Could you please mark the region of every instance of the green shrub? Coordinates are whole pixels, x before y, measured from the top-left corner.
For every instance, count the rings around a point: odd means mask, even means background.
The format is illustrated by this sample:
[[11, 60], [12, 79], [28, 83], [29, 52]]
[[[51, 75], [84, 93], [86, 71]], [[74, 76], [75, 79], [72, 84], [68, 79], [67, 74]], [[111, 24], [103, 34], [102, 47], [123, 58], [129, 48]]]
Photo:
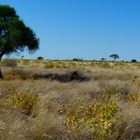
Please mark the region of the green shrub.
[[117, 86], [110, 85], [107, 85], [104, 89], [100, 91], [101, 95], [102, 95], [101, 99], [103, 99], [105, 101], [111, 100], [109, 99], [115, 97], [115, 100], [119, 99], [116, 97], [125, 97], [129, 94], [131, 93], [131, 87], [130, 89], [129, 85], [125, 85], [119, 86], [115, 85]]
[[32, 74], [29, 72], [28, 72], [21, 70], [15, 70], [12, 72], [10, 71], [5, 73], [4, 76], [6, 80], [17, 79], [27, 80], [28, 79], [32, 79]]
[[27, 114], [28, 115], [31, 113], [32, 109], [37, 103], [37, 102], [39, 99], [40, 98], [36, 95], [32, 95], [28, 93], [11, 93], [7, 95], [4, 102], [4, 106], [7, 108], [15, 108], [19, 110], [23, 113]]
[[25, 65], [29, 65], [30, 60], [22, 60], [24, 66]]
[[2, 61], [2, 66], [4, 66], [14, 68], [18, 65], [17, 64], [18, 61], [14, 59], [5, 59], [3, 60]]
[[102, 68], [111, 68], [111, 66], [109, 62], [101, 62], [97, 63], [97, 67], [98, 66]]
[[20, 79], [24, 80], [28, 79], [32, 79], [32, 74], [29, 72], [28, 72], [21, 70], [16, 70], [15, 72], [15, 76], [16, 74]]
[[47, 62], [47, 63], [44, 68], [50, 68], [50, 69], [55, 67], [55, 66], [53, 62]]
[[114, 119], [116, 115], [119, 110], [119, 108], [115, 102], [111, 101], [108, 102], [104, 104], [99, 102], [94, 102], [93, 104], [89, 105], [82, 103], [84, 102], [79, 102], [74, 108], [69, 110], [68, 114], [65, 121], [65, 125], [68, 131], [77, 133], [81, 130], [86, 128], [91, 132], [92, 132], [94, 136], [96, 133], [97, 138], [101, 138], [106, 136], [112, 134], [114, 130]]
[[139, 93], [135, 93], [135, 91], [133, 94], [133, 92], [128, 96], [126, 101], [129, 102], [129, 103], [135, 105], [133, 104], [140, 105], [140, 94]]

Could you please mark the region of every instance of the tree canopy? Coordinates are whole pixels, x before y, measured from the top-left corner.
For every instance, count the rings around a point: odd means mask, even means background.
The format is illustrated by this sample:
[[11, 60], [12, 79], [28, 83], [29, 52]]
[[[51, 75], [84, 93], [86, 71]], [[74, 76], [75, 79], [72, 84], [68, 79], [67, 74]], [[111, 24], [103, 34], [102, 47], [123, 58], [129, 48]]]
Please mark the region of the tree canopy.
[[0, 55], [9, 54], [17, 51], [21, 51], [25, 49], [26, 48], [30, 51], [34, 51], [38, 49], [39, 47], [39, 40], [36, 36], [34, 32], [28, 27], [26, 26], [22, 20], [21, 21], [19, 17], [16, 13], [15, 9], [7, 5], [0, 5]]
[[[29, 50], [29, 52], [31, 52], [36, 51], [39, 47], [39, 40], [36, 36], [34, 32], [28, 27], [24, 24], [24, 23], [19, 17], [16, 13], [15, 9], [14, 8], [7, 5], [0, 5], [0, 59], [1, 61], [2, 56], [6, 54], [10, 54], [10, 53], [22, 51], [25, 49]], [[1, 71], [0, 73], [0, 78], [1, 76]]]
[[119, 55], [117, 54], [113, 54], [108, 57], [114, 58], [113, 59], [113, 61], [116, 61], [114, 60], [119, 59]]

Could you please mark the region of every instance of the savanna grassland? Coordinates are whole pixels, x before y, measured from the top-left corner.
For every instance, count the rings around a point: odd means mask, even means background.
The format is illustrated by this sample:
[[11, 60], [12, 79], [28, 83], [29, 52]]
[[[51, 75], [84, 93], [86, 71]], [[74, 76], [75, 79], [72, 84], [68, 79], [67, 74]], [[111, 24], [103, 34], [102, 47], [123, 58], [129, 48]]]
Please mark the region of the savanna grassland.
[[2, 72], [5, 78], [6, 79], [0, 81], [0, 140], [132, 140], [140, 138], [140, 63], [110, 62], [75, 61], [56, 61], [34, 60], [8, 60], [6, 59], [2, 61]]

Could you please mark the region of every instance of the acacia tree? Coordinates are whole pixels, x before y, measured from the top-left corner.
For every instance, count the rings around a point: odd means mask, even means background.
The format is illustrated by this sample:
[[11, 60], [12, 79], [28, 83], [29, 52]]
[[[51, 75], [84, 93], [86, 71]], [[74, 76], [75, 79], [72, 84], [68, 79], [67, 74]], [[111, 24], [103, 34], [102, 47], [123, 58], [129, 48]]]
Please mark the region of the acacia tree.
[[116, 59], [120, 59], [119, 58], [118, 54], [113, 54], [108, 57], [114, 58], [113, 59], [114, 62]]
[[[0, 62], [4, 54], [10, 54], [14, 52], [24, 51], [22, 50], [27, 49], [30, 51], [28, 52], [32, 52], [38, 49], [39, 47], [39, 40], [36, 36], [34, 32], [28, 27], [24, 24], [24, 23], [19, 17], [16, 13], [15, 9], [7, 5], [0, 5]], [[3, 76], [1, 72], [1, 67], [0, 69], [0, 78], [3, 78]]]

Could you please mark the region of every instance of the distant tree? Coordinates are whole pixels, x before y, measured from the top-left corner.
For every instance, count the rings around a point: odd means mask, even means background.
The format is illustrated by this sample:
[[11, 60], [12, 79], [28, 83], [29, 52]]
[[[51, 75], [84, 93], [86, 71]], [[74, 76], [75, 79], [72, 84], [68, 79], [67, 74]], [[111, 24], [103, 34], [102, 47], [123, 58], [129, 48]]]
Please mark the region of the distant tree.
[[23, 59], [24, 57], [22, 54], [21, 58]]
[[[24, 24], [24, 23], [19, 17], [16, 13], [15, 9], [7, 5], [0, 5], [0, 62], [4, 54], [10, 54], [14, 52], [24, 51], [22, 50], [27, 49], [30, 51], [28, 52], [32, 52], [38, 49], [39, 47], [39, 40], [36, 36], [34, 32], [28, 27]], [[3, 76], [0, 68], [0, 77], [2, 80]]]
[[38, 59], [36, 60], [43, 60], [44, 58], [40, 56], [36, 58]]
[[105, 58], [101, 58], [101, 61], [105, 61], [107, 59]]
[[83, 61], [83, 59], [77, 58], [73, 58], [73, 61]]
[[136, 63], [138, 61], [136, 59], [132, 59], [131, 62]]
[[78, 61], [78, 58], [73, 58], [73, 61]]
[[108, 57], [114, 58], [113, 59], [114, 62], [116, 59], [120, 59], [119, 58], [118, 54], [113, 54]]
[[78, 61], [78, 58], [73, 58], [73, 61]]

